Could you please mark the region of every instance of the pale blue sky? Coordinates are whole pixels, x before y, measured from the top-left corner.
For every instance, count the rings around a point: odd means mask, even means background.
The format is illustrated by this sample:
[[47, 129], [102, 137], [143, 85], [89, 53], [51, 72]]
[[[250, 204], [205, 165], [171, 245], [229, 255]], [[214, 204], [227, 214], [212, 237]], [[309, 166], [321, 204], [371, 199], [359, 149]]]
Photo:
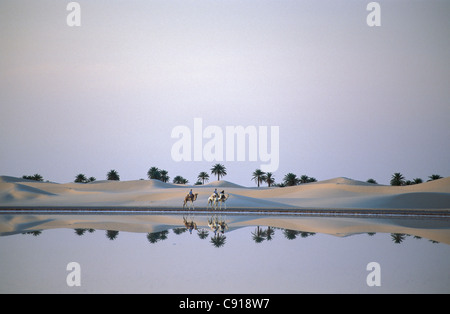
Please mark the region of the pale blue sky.
[[[103, 180], [109, 170], [116, 169], [123, 180], [146, 178], [146, 172], [152, 166], [167, 169], [171, 178], [180, 174], [194, 183], [199, 171], [209, 171], [212, 162], [176, 162], [171, 159], [172, 129], [181, 124], [193, 129], [194, 118], [202, 118], [204, 126], [280, 126], [280, 167], [274, 174], [278, 183], [286, 173], [306, 174], [321, 180], [342, 176], [360, 180], [374, 178], [381, 183], [388, 183], [393, 172], [402, 172], [408, 180], [419, 177], [425, 180], [431, 173], [450, 176], [450, 121], [450, 33], [450, 1], [381, 1], [381, 27], [369, 27], [366, 23], [368, 1], [268, 1], [264, 0], [102, 1], [78, 1], [81, 6], [81, 27], [69, 27], [66, 23], [68, 1], [8, 1], [0, 1], [0, 174], [17, 176], [40, 173], [46, 180], [70, 183], [79, 172]], [[262, 162], [224, 162], [229, 174], [225, 179], [252, 187], [251, 174]]]

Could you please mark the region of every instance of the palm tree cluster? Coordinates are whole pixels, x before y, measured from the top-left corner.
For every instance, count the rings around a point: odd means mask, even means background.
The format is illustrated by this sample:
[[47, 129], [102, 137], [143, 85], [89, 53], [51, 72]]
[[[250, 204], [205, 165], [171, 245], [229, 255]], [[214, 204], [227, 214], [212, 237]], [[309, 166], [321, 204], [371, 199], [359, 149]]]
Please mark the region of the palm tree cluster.
[[263, 172], [262, 170], [258, 169], [257, 169], [253, 172], [252, 177], [252, 181], [253, 179], [256, 183], [257, 181], [257, 186], [260, 187], [260, 184], [264, 182], [268, 184], [269, 187], [275, 183], [275, 180], [272, 172]]
[[[400, 173], [398, 172], [393, 174], [390, 181], [390, 185], [395, 186], [401, 186], [419, 184], [424, 182], [421, 178], [416, 178], [412, 180], [406, 180], [404, 176]], [[429, 176], [429, 180], [427, 180], [427, 182], [437, 180], [443, 178], [439, 175], [437, 174], [433, 174]]]
[[37, 181], [43, 181], [43, 177], [39, 174], [36, 174], [32, 175], [23, 175], [22, 178], [25, 179]]
[[[260, 169], [256, 169], [252, 174], [251, 180], [256, 182], [258, 187], [263, 183], [267, 183], [268, 187], [275, 186], [282, 187], [289, 186], [293, 186], [306, 183], [317, 182], [316, 178], [305, 175], [298, 177], [293, 173], [289, 173], [284, 176], [282, 183], [276, 184], [274, 176], [272, 172], [264, 172]], [[401, 186], [419, 184], [424, 182], [421, 178], [415, 178], [411, 180], [406, 180], [403, 174], [396, 172], [391, 176], [390, 185], [395, 186]], [[169, 182], [168, 171], [157, 167], [151, 167], [147, 172], [148, 179], [155, 179], [164, 182]], [[214, 165], [210, 170], [212, 175], [216, 175], [218, 180], [227, 175], [227, 168], [222, 164], [219, 163]], [[96, 178], [92, 176], [88, 178], [83, 174], [81, 173], [77, 175], [76, 174], [74, 182], [79, 183], [87, 183], [96, 181]], [[203, 185], [209, 181], [210, 177], [208, 173], [202, 170], [197, 177], [196, 185]], [[120, 181], [120, 176], [116, 170], [110, 170], [107, 174], [107, 180], [113, 180]], [[44, 181], [42, 175], [38, 174], [32, 175], [23, 175], [22, 178], [25, 179], [37, 181]], [[173, 183], [178, 184], [186, 184], [190, 181], [179, 175], [178, 175], [173, 178]], [[427, 182], [444, 178], [437, 174], [433, 174], [428, 177]], [[366, 182], [374, 184], [378, 184], [376, 180], [370, 177]]]
[[95, 177], [91, 177], [87, 178], [85, 175], [80, 173], [75, 178], [74, 182], [77, 183], [87, 183], [96, 181], [96, 179]]
[[306, 175], [302, 175], [299, 179], [296, 174], [292, 173], [287, 173], [289, 174], [286, 174], [283, 180], [283, 183], [278, 186], [284, 187], [282, 186], [293, 186], [301, 184], [308, 183], [317, 182], [317, 179], [313, 177], [310, 177]]
[[154, 179], [159, 180], [163, 182], [168, 182], [170, 178], [168, 175], [168, 171], [166, 170], [160, 169], [156, 167], [152, 167], [148, 170], [147, 175], [149, 179]]
[[179, 175], [178, 175], [174, 177], [173, 182], [175, 184], [187, 184], [189, 181], [183, 177]]

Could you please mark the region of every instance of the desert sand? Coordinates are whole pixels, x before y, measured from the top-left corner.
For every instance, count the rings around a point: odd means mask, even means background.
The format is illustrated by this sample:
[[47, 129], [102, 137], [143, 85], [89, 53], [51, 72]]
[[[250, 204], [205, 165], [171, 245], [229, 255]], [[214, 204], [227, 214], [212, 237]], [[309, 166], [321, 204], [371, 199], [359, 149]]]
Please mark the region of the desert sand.
[[341, 177], [323, 181], [282, 188], [276, 187], [246, 187], [222, 180], [198, 186], [172, 184], [154, 180], [116, 181], [96, 181], [89, 183], [58, 183], [40, 182], [7, 176], [0, 176], [0, 210], [11, 209], [49, 209], [146, 210], [183, 210], [183, 200], [190, 190], [199, 195], [194, 204], [196, 210], [207, 210], [208, 198], [216, 188], [219, 192], [223, 190], [230, 195], [225, 205], [228, 211], [345, 211], [352, 212], [359, 211], [410, 212], [450, 214], [450, 177], [414, 185], [404, 186], [392, 186], [373, 184]]

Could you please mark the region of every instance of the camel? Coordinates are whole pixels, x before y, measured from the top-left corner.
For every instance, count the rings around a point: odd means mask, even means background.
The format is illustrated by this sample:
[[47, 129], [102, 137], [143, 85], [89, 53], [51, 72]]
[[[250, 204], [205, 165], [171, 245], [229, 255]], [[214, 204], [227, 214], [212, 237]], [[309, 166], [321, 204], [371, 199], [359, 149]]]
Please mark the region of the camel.
[[220, 206], [220, 210], [223, 202], [225, 204], [225, 208], [226, 210], [226, 205], [225, 203], [228, 198], [229, 198], [229, 194], [226, 195], [222, 194], [219, 196], [214, 195], [216, 194], [212, 194], [208, 199], [208, 203], [207, 207], [210, 206], [211, 206], [211, 208], [217, 209], [219, 201], [221, 203]]
[[214, 209], [217, 209], [217, 199], [218, 197], [214, 194], [212, 194], [208, 199], [207, 209], [210, 205], [212, 210], [213, 206], [214, 206]]
[[226, 195], [226, 197], [223, 193], [218, 199], [217, 201], [220, 202], [220, 209], [222, 209], [222, 202], [224, 205], [226, 210], [226, 201], [229, 197], [229, 194]]
[[192, 197], [188, 194], [185, 198], [183, 204], [183, 210], [189, 201], [192, 203], [188, 206], [188, 210], [189, 208], [190, 210], [191, 204], [193, 209], [195, 208], [193, 202], [197, 199], [198, 193], [193, 194], [193, 197]]

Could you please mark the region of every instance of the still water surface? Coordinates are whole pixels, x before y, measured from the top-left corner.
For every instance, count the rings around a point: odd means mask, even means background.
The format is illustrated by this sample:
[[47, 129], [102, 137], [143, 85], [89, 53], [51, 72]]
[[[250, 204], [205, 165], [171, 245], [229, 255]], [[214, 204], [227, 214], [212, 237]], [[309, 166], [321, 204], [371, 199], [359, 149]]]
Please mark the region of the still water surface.
[[[68, 215], [0, 214], [0, 293], [450, 293], [450, 219], [319, 217], [260, 215], [212, 215], [191, 213], [183, 215]], [[71, 261], [79, 264], [79, 286], [69, 286], [66, 279], [74, 274], [67, 266]], [[367, 277], [373, 278], [374, 273], [366, 268], [371, 261], [379, 264], [379, 286], [368, 286]]]

